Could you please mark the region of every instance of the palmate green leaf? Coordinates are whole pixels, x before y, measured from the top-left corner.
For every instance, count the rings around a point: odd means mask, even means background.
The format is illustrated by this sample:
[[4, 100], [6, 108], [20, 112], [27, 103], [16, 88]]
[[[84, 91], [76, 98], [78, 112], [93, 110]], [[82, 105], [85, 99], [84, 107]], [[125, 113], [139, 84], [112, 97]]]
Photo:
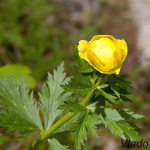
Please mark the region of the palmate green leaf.
[[40, 108], [43, 114], [44, 118], [44, 126], [45, 130], [48, 130], [51, 126], [55, 120], [57, 116], [61, 114], [62, 110], [58, 110], [58, 107], [64, 103], [64, 101], [66, 101], [70, 98], [71, 92], [64, 92], [64, 89], [59, 85], [62, 85], [67, 84], [70, 79], [71, 78], [66, 78], [66, 74], [64, 72], [64, 63], [61, 63], [59, 67], [55, 70], [54, 71], [53, 75], [49, 73], [47, 82], [43, 84], [42, 91], [43, 92], [39, 93], [40, 99]]
[[69, 112], [75, 112], [77, 113], [80, 112], [88, 110], [83, 106], [75, 102], [71, 101], [67, 101], [57, 109], [63, 109], [71, 111]]
[[0, 115], [0, 127], [9, 129], [7, 131], [8, 134], [12, 133], [16, 131], [21, 134], [19, 136], [17, 139], [19, 141], [25, 138], [25, 137], [38, 130], [38, 128], [34, 125], [22, 118], [19, 115], [15, 114], [16, 113], [2, 111]]
[[87, 140], [87, 129], [89, 132], [90, 133], [95, 136], [97, 136], [96, 132], [95, 132], [94, 128], [96, 128], [93, 120], [93, 116], [92, 115], [87, 112], [89, 111], [85, 112], [84, 112], [80, 118], [76, 121], [72, 127], [72, 129], [70, 130], [74, 131], [75, 148], [76, 150], [80, 150], [81, 148], [81, 143], [83, 146], [84, 142], [85, 141]]
[[100, 117], [105, 126], [109, 128], [112, 133], [116, 135], [121, 137], [122, 139], [126, 139], [124, 133], [124, 131], [119, 127], [121, 126], [118, 126], [117, 122], [116, 122], [110, 118], [108, 117], [103, 117], [101, 114]]
[[48, 139], [49, 146], [49, 150], [69, 150], [67, 146], [62, 145], [54, 138], [52, 139]]
[[[107, 86], [108, 84], [103, 84], [101, 88], [101, 86], [98, 86], [97, 88], [99, 91], [100, 95], [102, 95], [105, 99], [114, 104], [120, 104], [124, 102], [125, 101], [131, 102], [132, 100], [128, 98], [128, 94], [131, 94], [125, 89], [124, 89], [117, 85], [116, 86], [114, 80], [111, 84], [113, 84], [117, 87], [116, 88], [112, 88], [113, 87], [115, 86], [113, 86], [111, 87], [110, 83], [109, 84], [109, 86]], [[107, 89], [104, 89], [102, 91], [103, 86], [105, 86], [103, 87]], [[105, 103], [108, 103], [106, 100]]]
[[135, 119], [139, 119], [144, 117], [145, 116], [138, 114], [133, 113], [135, 112], [131, 112], [127, 111], [130, 109], [115, 110], [117, 109], [107, 108], [100, 108], [99, 111], [99, 113], [103, 114], [102, 115], [115, 121], [126, 120], [130, 120], [128, 121], [132, 120], [133, 121]]
[[20, 78], [23, 77], [25, 82], [28, 87], [33, 88], [35, 87], [36, 83], [36, 82], [32, 76], [29, 74], [31, 74], [31, 70], [26, 66], [20, 65], [14, 65], [14, 64], [12, 65], [8, 64], [10, 65], [6, 65], [2, 67], [0, 67], [0, 77], [5, 78], [7, 75], [7, 78], [11, 79], [10, 78], [12, 75], [14, 79], [17, 84], [20, 84]]
[[87, 62], [79, 57], [77, 46], [74, 42], [73, 45], [73, 49], [76, 60], [77, 67], [76, 65], [77, 71], [79, 71], [79, 73], [89, 73], [93, 72], [93, 68], [90, 66], [89, 66]]
[[101, 95], [103, 95], [105, 99], [106, 99], [110, 102], [112, 103], [116, 103], [118, 101], [116, 99], [118, 98], [116, 97], [111, 94], [107, 93], [103, 90], [102, 89], [98, 89]]
[[17, 86], [13, 78], [12, 77], [9, 81], [6, 77], [4, 80], [1, 77], [0, 80], [0, 100], [3, 106], [11, 112], [17, 114], [23, 119], [27, 121], [36, 126], [42, 131], [43, 129], [39, 114], [39, 110], [37, 106], [37, 104], [33, 96], [33, 92], [32, 91], [29, 95], [29, 88], [28, 90], [25, 86], [24, 80], [22, 79], [19, 86]]
[[128, 109], [122, 109], [124, 110], [120, 110], [119, 113], [125, 120], [132, 120], [133, 122], [133, 119], [139, 119], [144, 117], [145, 116], [138, 114], [133, 113], [135, 112], [129, 112]]
[[117, 121], [124, 120], [124, 119], [119, 113], [116, 109], [106, 108], [104, 110], [106, 117], [111, 119], [115, 121]]
[[[128, 111], [128, 117], [124, 114], [122, 110], [120, 111], [115, 110], [117, 109], [106, 108], [101, 110], [100, 119], [101, 119], [103, 124], [110, 129], [111, 132], [116, 135], [122, 137], [120, 138], [125, 139], [129, 138], [132, 141], [137, 141], [141, 138], [138, 133], [132, 125], [127, 122], [125, 122], [125, 120], [131, 118], [132, 114], [133, 116], [136, 114], [130, 113]], [[137, 117], [138, 116], [134, 116], [138, 118], [142, 117], [140, 115]]]
[[[120, 85], [118, 86], [122, 86], [121, 87], [126, 89], [128, 91], [132, 93], [135, 93], [135, 91], [131, 84], [133, 84], [126, 79], [128, 76], [129, 75], [123, 75], [119, 76], [119, 77], [115, 75], [110, 75], [112, 76], [108, 76], [108, 79], [109, 83], [113, 82], [112, 84], [110, 85], [114, 84], [112, 85], [116, 85], [113, 83], [115, 82], [116, 83]], [[114, 87], [112, 87], [117, 93], [118, 88], [117, 90], [115, 86], [115, 90]]]
[[127, 137], [129, 139], [132, 141], [140, 141], [142, 138], [136, 130], [127, 122], [125, 122], [121, 121], [116, 124], [122, 129], [124, 133]]
[[70, 82], [66, 85], [62, 85], [62, 87], [66, 90], [70, 92], [77, 93], [81, 94], [83, 96], [87, 95], [87, 94], [92, 88], [92, 84], [89, 77], [87, 76], [83, 76], [81, 75], [75, 78], [72, 78]]

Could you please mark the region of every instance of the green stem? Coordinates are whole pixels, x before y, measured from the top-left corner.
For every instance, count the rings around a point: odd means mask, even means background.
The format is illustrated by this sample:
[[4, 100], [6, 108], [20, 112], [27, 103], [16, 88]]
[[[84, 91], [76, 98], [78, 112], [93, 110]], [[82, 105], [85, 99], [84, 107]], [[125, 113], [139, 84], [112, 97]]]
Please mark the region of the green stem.
[[[77, 113], [74, 112], [70, 112], [68, 113], [60, 119], [55, 123], [45, 132], [40, 136], [29, 146], [28, 150], [32, 150], [43, 141], [49, 137], [54, 131], [67, 121], [71, 118]], [[80, 104], [84, 106], [87, 106], [88, 102], [90, 101], [94, 94], [95, 93], [96, 87], [98, 87], [103, 79], [104, 78], [103, 75], [101, 75], [96, 83], [94, 87], [87, 95]]]
[[99, 78], [94, 87], [95, 88], [91, 90], [88, 94], [83, 100], [83, 102], [82, 100], [80, 104], [84, 106], [86, 106], [94, 94], [95, 93], [95, 89], [99, 86], [102, 81], [104, 77], [103, 73]]

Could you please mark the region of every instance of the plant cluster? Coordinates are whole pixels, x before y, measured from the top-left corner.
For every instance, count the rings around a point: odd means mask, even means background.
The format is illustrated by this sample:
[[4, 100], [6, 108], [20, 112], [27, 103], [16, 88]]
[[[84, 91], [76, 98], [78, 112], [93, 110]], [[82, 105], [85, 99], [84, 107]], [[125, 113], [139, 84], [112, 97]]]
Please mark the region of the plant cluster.
[[[100, 73], [94, 69], [84, 60], [79, 57], [77, 47], [74, 43], [73, 47], [76, 60], [76, 68], [78, 72], [78, 75], [74, 77], [66, 77], [66, 73], [64, 71], [64, 63], [61, 63], [57, 69], [53, 71], [53, 74], [48, 73], [47, 81], [43, 85], [41, 90], [39, 93], [39, 99], [35, 100], [33, 92], [30, 92], [28, 88], [25, 85], [23, 78], [18, 86], [12, 77], [11, 79], [4, 79], [0, 78], [0, 127], [7, 128], [7, 133], [9, 134], [15, 132], [19, 133], [18, 140], [22, 140], [36, 131], [40, 131], [40, 135], [38, 137], [28, 148], [29, 150], [34, 149], [43, 141], [47, 141], [50, 150], [62, 149], [66, 150], [70, 148], [61, 144], [57, 139], [57, 135], [64, 132], [71, 133], [74, 138], [74, 148], [79, 150], [87, 139], [87, 132], [95, 136], [99, 136], [96, 132], [95, 128], [99, 129], [105, 126], [107, 128], [114, 134], [122, 139], [129, 139], [132, 141], [138, 141], [142, 139], [136, 130], [138, 127], [133, 120], [142, 118], [144, 116], [129, 111], [129, 109], [118, 109], [120, 104], [131, 101], [127, 96], [135, 92], [131, 84], [127, 79], [128, 75], [105, 75]], [[75, 94], [85, 97], [80, 103], [77, 98], [74, 100]], [[62, 116], [63, 112], [66, 115]]]

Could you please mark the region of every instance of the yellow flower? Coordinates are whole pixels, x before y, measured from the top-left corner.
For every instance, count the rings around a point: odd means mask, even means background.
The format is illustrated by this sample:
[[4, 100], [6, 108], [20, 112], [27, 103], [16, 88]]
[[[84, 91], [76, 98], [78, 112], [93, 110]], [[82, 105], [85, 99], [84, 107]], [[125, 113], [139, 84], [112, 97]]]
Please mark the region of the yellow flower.
[[84, 59], [97, 70], [102, 73], [105, 74], [112, 74], [114, 73], [119, 74], [121, 66], [125, 59], [127, 55], [127, 45], [125, 41], [123, 40], [115, 39], [113, 36], [109, 35], [95, 35], [89, 42], [85, 40], [80, 40], [78, 45], [79, 55], [82, 59]]

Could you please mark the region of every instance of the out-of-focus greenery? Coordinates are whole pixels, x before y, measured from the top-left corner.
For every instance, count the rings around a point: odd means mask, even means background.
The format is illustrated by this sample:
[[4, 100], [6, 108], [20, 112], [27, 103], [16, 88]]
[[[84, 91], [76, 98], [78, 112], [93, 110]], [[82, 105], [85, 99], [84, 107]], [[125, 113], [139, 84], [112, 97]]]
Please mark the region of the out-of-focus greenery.
[[3, 65], [9, 63], [16, 63], [23, 64], [29, 66], [33, 73], [33, 75], [37, 81], [42, 80], [45, 76], [48, 70], [50, 70], [63, 58], [65, 54], [65, 50], [68, 48], [67, 43], [67, 37], [65, 32], [61, 28], [57, 27], [53, 21], [51, 20], [50, 15], [58, 9], [56, 5], [46, 0], [31, 0], [33, 1], [25, 0], [1, 0], [0, 5], [0, 54], [0, 64]]
[[6, 65], [2, 67], [0, 67], [0, 76], [3, 78], [7, 77], [9, 79], [13, 77], [14, 78], [16, 83], [19, 84], [20, 84], [20, 77], [23, 77], [25, 81], [27, 86], [31, 88], [34, 88], [36, 84], [36, 83], [33, 77], [30, 75], [31, 71], [28, 67], [21, 65]]

